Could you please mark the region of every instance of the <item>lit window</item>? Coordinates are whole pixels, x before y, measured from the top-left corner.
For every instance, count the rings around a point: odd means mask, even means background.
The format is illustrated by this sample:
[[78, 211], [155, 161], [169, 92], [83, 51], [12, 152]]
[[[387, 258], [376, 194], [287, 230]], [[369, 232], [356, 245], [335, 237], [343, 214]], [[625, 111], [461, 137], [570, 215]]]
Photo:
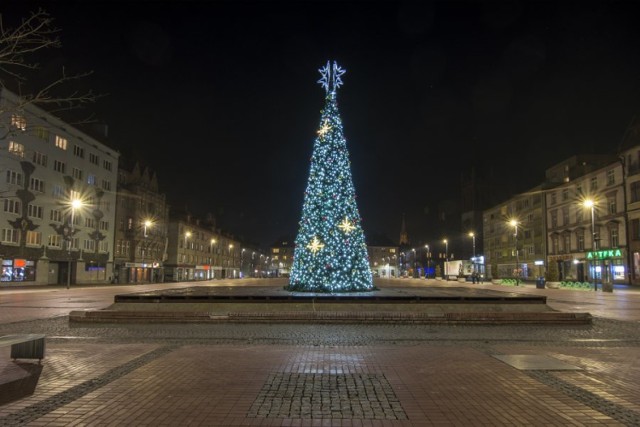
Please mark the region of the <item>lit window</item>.
[[27, 245], [36, 246], [41, 246], [42, 242], [42, 234], [41, 232], [31, 231], [27, 231], [26, 236], [26, 243]]
[[24, 145], [13, 141], [10, 141], [8, 151], [12, 154], [19, 157], [24, 158], [24, 154], [25, 150], [24, 149]]
[[60, 235], [49, 235], [48, 238], [48, 246], [52, 247], [61, 248], [62, 246], [62, 239]]
[[96, 176], [93, 174], [88, 174], [87, 179], [87, 184], [90, 185], [95, 185], [96, 183]]
[[15, 114], [12, 114], [11, 119], [11, 125], [23, 131], [27, 130], [26, 129], [26, 120], [23, 116]]
[[58, 135], [56, 135], [55, 142], [55, 146], [63, 150], [66, 150], [68, 142], [67, 139], [62, 137]]

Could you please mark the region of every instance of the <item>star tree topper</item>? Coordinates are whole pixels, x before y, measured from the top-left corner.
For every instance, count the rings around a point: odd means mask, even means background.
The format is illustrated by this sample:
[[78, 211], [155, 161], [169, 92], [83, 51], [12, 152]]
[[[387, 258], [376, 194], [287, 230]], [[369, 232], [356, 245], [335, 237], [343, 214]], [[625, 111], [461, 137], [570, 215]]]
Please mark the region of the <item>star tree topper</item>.
[[346, 71], [337, 65], [336, 61], [333, 62], [332, 68], [329, 60], [323, 68], [319, 69], [320, 74], [321, 72], [322, 78], [318, 81], [324, 88], [327, 93], [331, 92], [335, 92], [343, 83], [341, 77]]

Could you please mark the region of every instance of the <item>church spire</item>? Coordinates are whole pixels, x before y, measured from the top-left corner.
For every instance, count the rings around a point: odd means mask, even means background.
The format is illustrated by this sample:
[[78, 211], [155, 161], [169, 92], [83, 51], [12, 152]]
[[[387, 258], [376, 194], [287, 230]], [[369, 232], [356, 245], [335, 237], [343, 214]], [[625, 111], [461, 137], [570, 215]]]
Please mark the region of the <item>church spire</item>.
[[403, 212], [401, 229], [400, 233], [399, 246], [409, 245], [410, 243], [406, 229], [405, 216]]

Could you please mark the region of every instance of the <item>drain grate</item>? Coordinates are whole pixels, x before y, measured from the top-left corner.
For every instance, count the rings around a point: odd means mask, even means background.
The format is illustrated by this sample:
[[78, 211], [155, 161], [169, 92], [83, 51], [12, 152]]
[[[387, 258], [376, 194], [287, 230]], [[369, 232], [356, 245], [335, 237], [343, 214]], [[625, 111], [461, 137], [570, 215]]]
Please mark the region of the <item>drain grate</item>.
[[371, 419], [404, 420], [408, 418], [393, 390], [384, 375], [364, 374], [317, 374], [295, 373], [271, 373], [246, 416], [252, 418], [288, 418], [311, 419]]

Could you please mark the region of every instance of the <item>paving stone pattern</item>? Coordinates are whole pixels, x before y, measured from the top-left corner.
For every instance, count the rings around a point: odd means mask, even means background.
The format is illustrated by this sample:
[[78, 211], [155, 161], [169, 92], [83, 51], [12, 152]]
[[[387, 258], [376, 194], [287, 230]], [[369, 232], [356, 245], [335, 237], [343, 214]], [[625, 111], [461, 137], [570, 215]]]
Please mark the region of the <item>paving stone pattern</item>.
[[249, 412], [247, 417], [321, 419], [408, 419], [391, 386], [383, 375], [367, 374], [318, 374], [274, 373], [269, 378], [258, 395]]

